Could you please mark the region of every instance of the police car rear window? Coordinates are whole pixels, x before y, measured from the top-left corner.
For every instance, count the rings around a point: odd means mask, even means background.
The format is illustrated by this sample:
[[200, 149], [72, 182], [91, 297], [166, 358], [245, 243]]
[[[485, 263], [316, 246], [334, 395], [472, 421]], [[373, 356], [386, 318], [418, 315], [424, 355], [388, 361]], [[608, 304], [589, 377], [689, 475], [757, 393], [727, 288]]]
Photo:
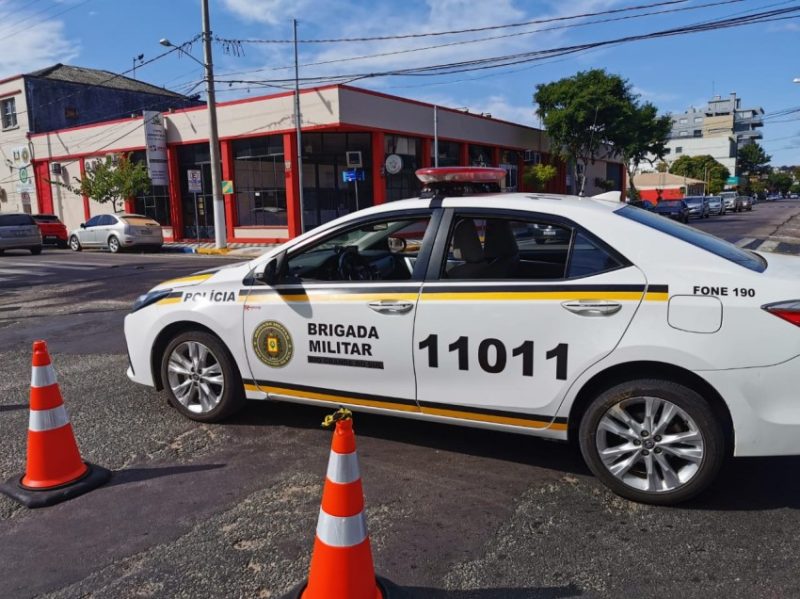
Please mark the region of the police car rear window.
[[717, 237], [644, 210], [629, 206], [625, 206], [615, 212], [619, 215], [681, 240], [755, 272], [763, 272], [767, 266], [766, 260], [754, 252], [748, 251]]
[[5, 215], [0, 215], [0, 226], [23, 226], [34, 225], [35, 223], [31, 216], [24, 214], [9, 214]]

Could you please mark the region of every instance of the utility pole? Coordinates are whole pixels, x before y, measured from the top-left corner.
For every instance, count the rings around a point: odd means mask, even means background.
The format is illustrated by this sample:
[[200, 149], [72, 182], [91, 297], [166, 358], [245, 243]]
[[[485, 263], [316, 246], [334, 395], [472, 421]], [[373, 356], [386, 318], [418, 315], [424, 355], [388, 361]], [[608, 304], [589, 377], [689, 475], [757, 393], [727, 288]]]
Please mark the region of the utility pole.
[[297, 28], [297, 20], [293, 18], [294, 52], [295, 90], [295, 111], [296, 139], [297, 150], [296, 159], [296, 169], [298, 181], [299, 192], [298, 196], [300, 212], [300, 230], [301, 234], [305, 232], [304, 213], [304, 203], [303, 198], [304, 192], [302, 150], [301, 116], [300, 105], [299, 74], [298, 51]]
[[208, 0], [201, 0], [204, 53], [204, 62], [206, 81], [207, 103], [209, 118], [209, 143], [211, 167], [213, 207], [214, 211], [215, 248], [223, 248], [227, 247], [226, 236], [226, 224], [224, 200], [222, 196], [222, 183], [220, 161], [218, 127], [217, 120], [213, 70], [209, 8]]
[[438, 168], [439, 164], [439, 154], [438, 131], [438, 106], [434, 104], [434, 167]]

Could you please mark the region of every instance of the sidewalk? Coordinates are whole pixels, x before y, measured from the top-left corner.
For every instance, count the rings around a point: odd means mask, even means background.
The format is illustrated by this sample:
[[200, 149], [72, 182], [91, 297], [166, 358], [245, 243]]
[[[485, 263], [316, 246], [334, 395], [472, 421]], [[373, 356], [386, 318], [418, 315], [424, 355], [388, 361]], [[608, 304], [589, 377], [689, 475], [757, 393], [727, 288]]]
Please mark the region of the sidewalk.
[[217, 255], [238, 256], [248, 258], [254, 258], [259, 256], [277, 244], [230, 243], [224, 249], [217, 249], [214, 243], [210, 242], [203, 243], [189, 242], [165, 242], [162, 247], [162, 252], [178, 253], [188, 253], [212, 255]]

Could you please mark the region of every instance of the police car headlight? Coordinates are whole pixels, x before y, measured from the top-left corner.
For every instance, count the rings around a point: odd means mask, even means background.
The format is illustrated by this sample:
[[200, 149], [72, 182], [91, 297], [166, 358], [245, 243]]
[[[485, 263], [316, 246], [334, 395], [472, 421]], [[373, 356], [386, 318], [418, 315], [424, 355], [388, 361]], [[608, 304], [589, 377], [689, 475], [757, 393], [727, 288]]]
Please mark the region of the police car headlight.
[[170, 289], [158, 289], [160, 290], [151, 291], [138, 297], [134, 302], [132, 312], [137, 311], [162, 299], [170, 294], [172, 290]]

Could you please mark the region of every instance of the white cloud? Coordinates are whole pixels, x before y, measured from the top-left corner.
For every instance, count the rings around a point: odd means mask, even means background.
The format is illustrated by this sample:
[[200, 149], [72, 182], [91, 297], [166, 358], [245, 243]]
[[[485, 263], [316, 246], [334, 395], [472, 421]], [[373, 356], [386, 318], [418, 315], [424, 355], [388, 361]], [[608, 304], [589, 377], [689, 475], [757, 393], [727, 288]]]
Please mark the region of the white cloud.
[[243, 20], [249, 22], [255, 22], [273, 25], [280, 23], [285, 23], [288, 18], [304, 14], [310, 8], [311, 0], [223, 0], [224, 7]]
[[[59, 62], [69, 62], [78, 56], [80, 48], [76, 42], [68, 39], [65, 35], [63, 22], [55, 20], [45, 20], [22, 32], [14, 34], [16, 30], [30, 25], [29, 21], [16, 27], [12, 26], [7, 29], [0, 26], [0, 37], [12, 36], [3, 40], [5, 50], [0, 53], [0, 77], [9, 76], [32, 71]], [[17, 23], [26, 17], [26, 13], [3, 7], [0, 10], [0, 23]]]

